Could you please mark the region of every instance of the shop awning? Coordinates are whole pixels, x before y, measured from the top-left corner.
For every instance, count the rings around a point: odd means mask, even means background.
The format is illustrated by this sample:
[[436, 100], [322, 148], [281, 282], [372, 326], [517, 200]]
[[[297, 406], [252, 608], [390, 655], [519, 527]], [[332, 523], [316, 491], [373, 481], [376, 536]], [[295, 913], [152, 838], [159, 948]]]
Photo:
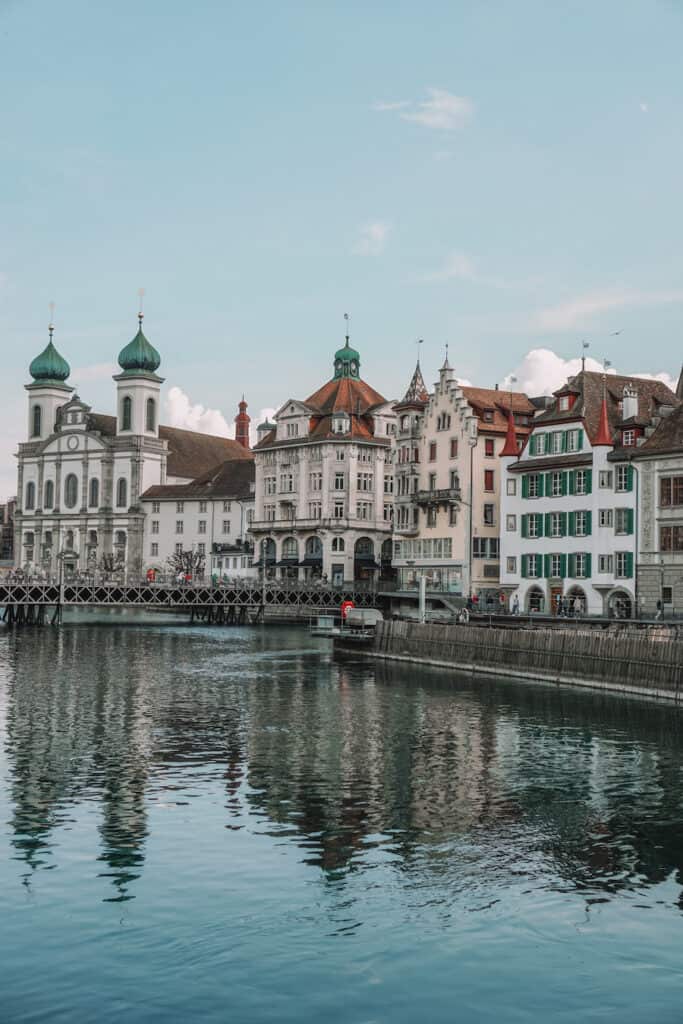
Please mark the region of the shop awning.
[[298, 564], [301, 567], [318, 567], [322, 565], [322, 556], [308, 556]]

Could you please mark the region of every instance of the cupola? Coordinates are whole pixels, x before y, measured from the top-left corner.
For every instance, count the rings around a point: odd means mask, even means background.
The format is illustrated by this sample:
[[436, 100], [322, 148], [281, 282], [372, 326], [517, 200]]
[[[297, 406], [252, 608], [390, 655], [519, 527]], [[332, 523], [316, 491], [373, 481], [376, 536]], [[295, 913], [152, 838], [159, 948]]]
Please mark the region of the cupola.
[[125, 375], [136, 375], [142, 373], [154, 374], [160, 365], [161, 359], [159, 354], [146, 338], [142, 330], [143, 313], [138, 314], [139, 325], [138, 332], [131, 342], [123, 348], [118, 357], [118, 362]]
[[358, 351], [351, 347], [349, 341], [349, 337], [347, 334], [344, 347], [339, 349], [335, 354], [334, 361], [334, 379], [346, 378], [360, 379], [360, 357]]
[[30, 364], [29, 371], [34, 381], [44, 383], [62, 383], [70, 376], [70, 367], [66, 360], [59, 354], [52, 341], [53, 328], [50, 324], [49, 332], [50, 338], [47, 346]]

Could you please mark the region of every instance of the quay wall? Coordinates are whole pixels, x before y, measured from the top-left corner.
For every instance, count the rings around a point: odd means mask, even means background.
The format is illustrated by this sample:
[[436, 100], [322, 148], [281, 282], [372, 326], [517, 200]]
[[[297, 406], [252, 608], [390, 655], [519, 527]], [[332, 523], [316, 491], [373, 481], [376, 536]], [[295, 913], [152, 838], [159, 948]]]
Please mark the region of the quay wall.
[[683, 699], [683, 641], [665, 628], [594, 630], [578, 626], [573, 630], [478, 627], [467, 625], [424, 625], [403, 621], [389, 621], [378, 624], [373, 647], [366, 651], [375, 657], [483, 674], [547, 683], [582, 686], [679, 702]]

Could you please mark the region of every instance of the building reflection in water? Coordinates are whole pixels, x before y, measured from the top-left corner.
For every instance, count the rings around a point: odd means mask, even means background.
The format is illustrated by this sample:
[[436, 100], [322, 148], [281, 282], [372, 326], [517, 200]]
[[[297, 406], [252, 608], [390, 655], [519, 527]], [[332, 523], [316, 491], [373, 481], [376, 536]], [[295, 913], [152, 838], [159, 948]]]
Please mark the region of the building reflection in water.
[[9, 756], [14, 849], [26, 864], [25, 878], [58, 862], [55, 833], [71, 826], [83, 807], [98, 802], [100, 874], [111, 879], [110, 900], [130, 899], [144, 867], [150, 800], [187, 799], [213, 786], [224, 795], [226, 846], [232, 830], [248, 829], [295, 842], [306, 864], [319, 868], [330, 882], [382, 861], [419, 883], [462, 889], [474, 884], [475, 873], [510, 880], [522, 875], [544, 885], [585, 891], [587, 900], [604, 898], [625, 888], [639, 889], [672, 877], [683, 885], [683, 783], [680, 770], [681, 732], [678, 711], [581, 692], [472, 680], [453, 681], [436, 672], [414, 672], [396, 666], [333, 662], [302, 633], [287, 631], [140, 629], [114, 626], [16, 632], [8, 662], [6, 743]]

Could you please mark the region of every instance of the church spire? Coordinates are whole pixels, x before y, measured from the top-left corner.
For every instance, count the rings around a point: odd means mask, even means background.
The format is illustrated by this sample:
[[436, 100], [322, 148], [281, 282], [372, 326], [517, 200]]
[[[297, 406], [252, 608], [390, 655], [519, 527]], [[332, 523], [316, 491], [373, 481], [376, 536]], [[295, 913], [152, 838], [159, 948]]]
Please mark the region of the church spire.
[[426, 403], [429, 399], [429, 395], [425, 384], [420, 365], [419, 358], [407, 390], [402, 400], [402, 403]]
[[504, 446], [500, 453], [500, 457], [505, 457], [510, 456], [517, 457], [519, 452], [515, 428], [513, 412], [511, 406], [509, 413], [507, 431]]
[[613, 441], [609, 423], [606, 393], [606, 384], [604, 374], [603, 377], [603, 393], [599, 423], [598, 429], [595, 437], [592, 441], [592, 447], [603, 446], [607, 446], [612, 447]]

